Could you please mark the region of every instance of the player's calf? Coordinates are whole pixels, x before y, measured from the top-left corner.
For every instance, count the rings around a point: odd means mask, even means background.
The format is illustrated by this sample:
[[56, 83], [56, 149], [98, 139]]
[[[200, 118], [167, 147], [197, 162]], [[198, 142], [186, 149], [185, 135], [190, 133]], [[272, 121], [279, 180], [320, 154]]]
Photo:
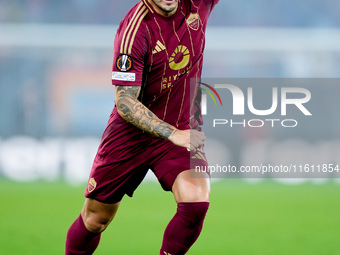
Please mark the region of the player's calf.
[[192, 245], [197, 239], [202, 229], [204, 220], [209, 206], [209, 202], [182, 202], [178, 203], [177, 212], [168, 225], [165, 231], [161, 250], [161, 254], [177, 255], [181, 255], [186, 253]]
[[81, 214], [73, 223], [70, 227], [67, 233], [66, 243], [65, 250], [65, 255], [91, 255], [96, 249], [100, 241], [100, 237], [101, 237], [100, 233], [95, 233], [91, 232], [85, 227], [83, 219], [82, 219]]

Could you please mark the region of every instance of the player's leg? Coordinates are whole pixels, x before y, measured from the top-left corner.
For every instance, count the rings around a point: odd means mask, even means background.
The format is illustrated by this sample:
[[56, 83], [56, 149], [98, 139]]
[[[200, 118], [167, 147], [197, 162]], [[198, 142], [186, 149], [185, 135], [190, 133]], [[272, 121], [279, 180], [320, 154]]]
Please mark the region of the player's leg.
[[99, 243], [101, 234], [107, 227], [114, 217], [118, 209], [120, 202], [113, 204], [105, 204], [93, 199], [87, 198], [80, 216], [75, 220], [69, 229], [67, 233], [66, 247], [65, 254], [68, 255], [77, 255], [81, 254], [84, 255], [88, 255], [93, 254]]
[[205, 173], [200, 173], [200, 177], [195, 172], [195, 178], [190, 178], [190, 170], [187, 170], [180, 173], [176, 178], [172, 187], [173, 194], [177, 203], [177, 211], [175, 215], [169, 223], [165, 231], [161, 250], [161, 254], [178, 255], [186, 253], [199, 236], [202, 229], [204, 219], [209, 206], [210, 190], [210, 181], [209, 176]]
[[193, 177], [190, 170], [187, 170], [180, 173], [176, 178], [173, 185], [172, 190], [175, 199], [177, 203], [184, 202], [209, 202], [210, 196], [210, 178], [208, 174], [203, 172], [195, 172]]
[[120, 202], [112, 204], [108, 204], [100, 202], [94, 199], [88, 198], [86, 198], [84, 206], [81, 215], [84, 222], [85, 227], [91, 232], [96, 233], [100, 233], [105, 230], [114, 217], [117, 211], [120, 204]]

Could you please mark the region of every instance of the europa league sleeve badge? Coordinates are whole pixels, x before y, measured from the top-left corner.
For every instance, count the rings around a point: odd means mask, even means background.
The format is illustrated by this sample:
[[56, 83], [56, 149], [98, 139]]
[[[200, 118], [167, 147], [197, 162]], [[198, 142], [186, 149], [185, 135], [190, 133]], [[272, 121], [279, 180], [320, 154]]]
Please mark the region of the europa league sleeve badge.
[[130, 56], [125, 54], [120, 54], [122, 55], [119, 55], [116, 61], [116, 66], [119, 71], [123, 72], [127, 72], [131, 69], [133, 65], [133, 61], [131, 57]]

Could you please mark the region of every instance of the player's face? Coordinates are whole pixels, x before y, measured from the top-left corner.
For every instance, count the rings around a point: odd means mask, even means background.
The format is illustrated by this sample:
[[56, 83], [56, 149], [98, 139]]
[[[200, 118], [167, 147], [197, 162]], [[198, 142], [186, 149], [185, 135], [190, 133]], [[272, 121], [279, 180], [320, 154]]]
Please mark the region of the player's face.
[[176, 11], [178, 6], [178, 0], [151, 0], [154, 5], [154, 6], [159, 12], [160, 13], [165, 16], [169, 16], [173, 15]]

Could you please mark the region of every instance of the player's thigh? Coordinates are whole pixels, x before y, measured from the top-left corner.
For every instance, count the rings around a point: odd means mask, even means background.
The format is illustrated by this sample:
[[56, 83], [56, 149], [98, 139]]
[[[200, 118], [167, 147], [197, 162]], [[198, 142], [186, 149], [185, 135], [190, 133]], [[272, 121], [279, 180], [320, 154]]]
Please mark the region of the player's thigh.
[[94, 199], [88, 198], [86, 198], [85, 203], [83, 209], [81, 213], [84, 223], [87, 229], [93, 232], [100, 232], [104, 230], [112, 220], [114, 217], [117, 211], [120, 204], [120, 202], [112, 204], [108, 204], [100, 202]]
[[195, 173], [195, 176], [191, 176], [190, 170], [186, 170], [179, 173], [174, 182], [172, 189], [175, 199], [177, 203], [182, 202], [208, 202], [210, 198], [210, 179], [208, 173]]

